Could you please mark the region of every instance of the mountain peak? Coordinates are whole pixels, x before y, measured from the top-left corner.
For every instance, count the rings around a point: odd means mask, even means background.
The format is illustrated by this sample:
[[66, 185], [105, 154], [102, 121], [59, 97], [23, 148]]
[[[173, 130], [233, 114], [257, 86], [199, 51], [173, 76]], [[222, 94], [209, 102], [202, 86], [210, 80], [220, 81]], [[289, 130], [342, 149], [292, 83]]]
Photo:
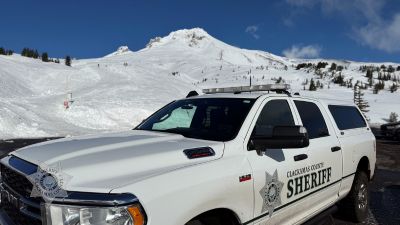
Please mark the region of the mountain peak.
[[171, 32], [169, 36], [171, 36], [171, 35], [176, 37], [180, 36], [182, 37], [199, 36], [209, 36], [209, 35], [204, 29], [200, 28], [194, 28], [190, 29], [183, 29]]
[[121, 55], [131, 52], [131, 51], [128, 46], [121, 46], [117, 49], [118, 50], [106, 56], [107, 57], [119, 55]]
[[182, 41], [188, 44], [189, 47], [193, 47], [198, 46], [200, 42], [204, 39], [210, 39], [211, 37], [204, 29], [200, 28], [194, 28], [190, 29], [183, 29], [172, 32], [169, 35], [162, 38], [161, 37], [157, 37], [150, 40], [150, 42], [145, 46], [148, 48], [161, 45], [167, 43], [169, 43], [175, 41]]

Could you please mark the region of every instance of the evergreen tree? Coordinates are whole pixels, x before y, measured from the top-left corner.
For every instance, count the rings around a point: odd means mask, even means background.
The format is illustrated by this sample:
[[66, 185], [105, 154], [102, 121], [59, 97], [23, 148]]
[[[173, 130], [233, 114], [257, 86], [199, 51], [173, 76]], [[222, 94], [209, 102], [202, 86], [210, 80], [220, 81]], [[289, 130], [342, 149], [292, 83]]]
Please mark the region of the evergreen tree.
[[33, 58], [34, 56], [34, 50], [28, 49], [28, 57]]
[[336, 85], [337, 84], [343, 85], [345, 83], [344, 80], [344, 76], [343, 76], [340, 74], [334, 78], [333, 81]]
[[368, 80], [368, 84], [371, 88], [372, 87], [374, 83], [372, 78], [369, 78]]
[[21, 56], [25, 56], [26, 58], [27, 54], [27, 48], [23, 48], [22, 53], [21, 51]]
[[313, 79], [311, 79], [309, 87], [309, 91], [316, 91], [317, 89], [317, 88]]
[[373, 71], [369, 69], [367, 69], [366, 76], [367, 78], [372, 79], [373, 77]]
[[33, 54], [34, 54], [33, 50], [32, 50], [28, 48], [26, 50], [26, 56], [30, 58], [33, 58]]
[[391, 73], [395, 72], [395, 70], [393, 66], [391, 65], [390, 64], [387, 70], [390, 74]]
[[319, 80], [317, 80], [316, 85], [317, 88], [319, 88], [321, 84]]
[[328, 70], [333, 71], [337, 69], [337, 67], [336, 63], [332, 63], [330, 69]]
[[380, 81], [374, 85], [374, 89], [373, 92], [374, 94], [378, 94], [379, 92], [379, 91], [384, 89], [385, 85], [384, 81]]
[[400, 66], [398, 66], [397, 69], [397, 71], [400, 71]]
[[33, 51], [33, 55], [31, 56], [35, 59], [38, 59], [39, 58], [39, 54], [37, 50], [33, 50], [35, 51], [31, 50]]
[[319, 69], [324, 68], [329, 64], [326, 62], [318, 62], [318, 63], [316, 68]]
[[390, 88], [391, 93], [393, 93], [397, 91], [398, 87], [399, 86], [395, 83], [394, 82]]
[[354, 102], [359, 108], [363, 113], [365, 113], [369, 111], [367, 108], [369, 107], [368, 103], [364, 98], [363, 99], [364, 93], [362, 93], [361, 89], [357, 83], [354, 88]]
[[70, 66], [71, 66], [71, 57], [70, 56], [66, 56], [65, 61], [65, 65]]
[[48, 54], [49, 53], [45, 52], [41, 54], [43, 55], [41, 57], [43, 62], [49, 62], [49, 59]]
[[380, 71], [378, 75], [378, 80], [382, 80], [383, 78], [382, 73]]
[[6, 53], [5, 49], [2, 47], [0, 47], [0, 55], [5, 55]]
[[380, 90], [379, 85], [379, 83], [375, 84], [374, 85], [373, 90], [373, 94], [378, 94]]
[[389, 118], [389, 122], [394, 123], [392, 122], [397, 122], [398, 120], [398, 114], [394, 112], [391, 112]]
[[298, 64], [296, 67], [296, 70], [298, 70], [302, 68], [309, 68], [313, 66], [313, 64], [311, 63], [306, 64], [308, 63], [300, 63], [302, 64]]

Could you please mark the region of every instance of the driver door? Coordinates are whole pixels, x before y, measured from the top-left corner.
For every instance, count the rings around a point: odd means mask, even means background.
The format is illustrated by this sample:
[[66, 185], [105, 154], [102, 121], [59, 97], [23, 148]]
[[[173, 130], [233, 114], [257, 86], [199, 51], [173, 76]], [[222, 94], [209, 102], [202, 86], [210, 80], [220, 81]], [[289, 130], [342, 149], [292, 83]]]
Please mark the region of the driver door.
[[[306, 200], [302, 198], [300, 186], [296, 187], [296, 181], [293, 177], [296, 170], [301, 170], [308, 165], [308, 160], [307, 156], [308, 152], [307, 148], [300, 148], [298, 149], [267, 149], [260, 157], [254, 149], [248, 149], [248, 158], [253, 169], [254, 183], [254, 198], [255, 202], [254, 209], [254, 217], [251, 224], [269, 224], [273, 225], [278, 224], [295, 223], [299, 218], [300, 212], [306, 205]], [[294, 107], [287, 97], [267, 98], [257, 114], [257, 118], [253, 123], [250, 132], [258, 125], [265, 127], [270, 127], [272, 136], [272, 131], [275, 126], [290, 126], [299, 125], [299, 120], [294, 113]], [[245, 145], [249, 140], [248, 136]]]

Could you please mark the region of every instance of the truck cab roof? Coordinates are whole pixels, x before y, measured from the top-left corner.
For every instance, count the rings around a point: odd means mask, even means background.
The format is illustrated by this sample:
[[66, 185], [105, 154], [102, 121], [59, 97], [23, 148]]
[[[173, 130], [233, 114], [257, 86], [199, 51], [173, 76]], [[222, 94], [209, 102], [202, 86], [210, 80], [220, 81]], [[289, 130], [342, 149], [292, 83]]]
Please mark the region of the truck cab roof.
[[324, 98], [317, 98], [308, 96], [304, 96], [292, 94], [291, 95], [280, 93], [264, 91], [258, 91], [256, 92], [252, 92], [230, 93], [212, 93], [195, 96], [189, 97], [192, 98], [235, 98], [252, 99], [256, 99], [264, 96], [267, 97], [288, 97], [294, 99], [304, 99], [317, 101], [326, 106], [331, 105], [353, 106], [355, 105], [352, 101]]

